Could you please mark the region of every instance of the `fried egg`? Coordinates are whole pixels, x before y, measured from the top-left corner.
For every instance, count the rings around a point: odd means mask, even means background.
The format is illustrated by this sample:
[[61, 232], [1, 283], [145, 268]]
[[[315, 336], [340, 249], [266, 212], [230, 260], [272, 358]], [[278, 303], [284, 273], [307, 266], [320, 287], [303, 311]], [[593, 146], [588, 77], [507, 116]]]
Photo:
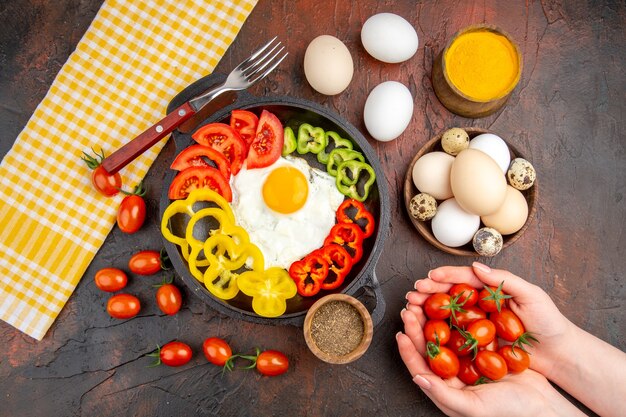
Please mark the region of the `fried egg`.
[[248, 232], [251, 242], [258, 246], [264, 256], [266, 268], [276, 266], [288, 269], [291, 264], [323, 245], [324, 240], [335, 223], [337, 209], [345, 197], [336, 189], [335, 178], [323, 171], [310, 167], [304, 159], [295, 157], [280, 157], [272, 166], [248, 170], [244, 168], [235, 176], [231, 178], [231, 186], [233, 193], [232, 207], [237, 224], [241, 226]]

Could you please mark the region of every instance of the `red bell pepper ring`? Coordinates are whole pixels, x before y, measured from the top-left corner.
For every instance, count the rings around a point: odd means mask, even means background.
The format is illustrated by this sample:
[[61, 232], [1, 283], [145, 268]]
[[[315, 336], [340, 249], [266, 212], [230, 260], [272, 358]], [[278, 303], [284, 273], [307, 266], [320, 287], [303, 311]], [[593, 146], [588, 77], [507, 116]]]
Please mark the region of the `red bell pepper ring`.
[[328, 265], [317, 250], [302, 259], [293, 263], [289, 269], [289, 274], [296, 284], [297, 292], [304, 297], [314, 296], [320, 291], [322, 283], [328, 275]]
[[323, 247], [319, 250], [323, 259], [328, 265], [328, 274], [321, 284], [321, 289], [326, 290], [332, 290], [337, 288], [342, 285], [346, 277], [352, 268], [353, 262], [351, 256], [342, 246], [333, 243]]
[[332, 228], [324, 243], [325, 246], [329, 245], [333, 243], [340, 245], [346, 249], [352, 259], [353, 264], [355, 264], [361, 259], [363, 252], [363, 241], [364, 237], [363, 233], [358, 225], [354, 223], [337, 223]]
[[373, 235], [375, 223], [373, 215], [366, 209], [363, 203], [353, 199], [346, 199], [339, 207], [336, 214], [337, 220], [340, 223], [355, 223], [359, 226], [363, 233], [363, 237], [366, 238]]

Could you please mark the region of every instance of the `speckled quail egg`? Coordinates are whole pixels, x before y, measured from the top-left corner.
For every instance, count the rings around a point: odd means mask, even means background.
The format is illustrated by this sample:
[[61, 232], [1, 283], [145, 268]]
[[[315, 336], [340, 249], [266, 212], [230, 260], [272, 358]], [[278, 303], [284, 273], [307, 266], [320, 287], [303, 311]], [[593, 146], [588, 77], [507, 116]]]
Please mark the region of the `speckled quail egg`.
[[437, 211], [437, 203], [434, 197], [428, 194], [424, 193], [419, 193], [412, 198], [409, 205], [409, 209], [411, 216], [417, 219], [422, 221], [426, 221], [432, 219], [435, 215]]
[[441, 141], [441, 144], [444, 151], [449, 154], [455, 156], [460, 152], [468, 148], [470, 140], [468, 135], [466, 131], [460, 128], [451, 128], [443, 133]]
[[477, 253], [482, 256], [492, 257], [498, 254], [501, 250], [503, 246], [503, 236], [496, 230], [489, 227], [483, 227], [476, 232], [472, 240], [473, 246]]
[[533, 186], [536, 179], [536, 171], [530, 162], [522, 158], [515, 158], [511, 163], [507, 172], [507, 177], [511, 186], [519, 190], [526, 190]]

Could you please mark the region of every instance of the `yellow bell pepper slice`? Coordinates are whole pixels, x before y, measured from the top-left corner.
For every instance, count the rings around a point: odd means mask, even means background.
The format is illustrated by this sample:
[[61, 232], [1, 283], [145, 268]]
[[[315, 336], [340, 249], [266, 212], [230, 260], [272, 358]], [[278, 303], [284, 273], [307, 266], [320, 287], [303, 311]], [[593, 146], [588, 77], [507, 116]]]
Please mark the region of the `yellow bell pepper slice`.
[[285, 313], [287, 306], [286, 300], [295, 296], [297, 292], [296, 285], [286, 270], [278, 267], [272, 267], [264, 271], [248, 271], [243, 273], [238, 277], [237, 281], [239, 288], [243, 293], [252, 297], [252, 307], [255, 313], [264, 317], [277, 317]]
[[[201, 250], [207, 238], [216, 234], [225, 234], [234, 238], [238, 244], [242, 244], [249, 243], [249, 237], [245, 229], [232, 223], [227, 213], [223, 209], [212, 207], [199, 210], [193, 215], [187, 224], [185, 237], [187, 242], [191, 248], [199, 247]], [[201, 220], [212, 216], [217, 222], [217, 226], [210, 231], [203, 241], [197, 239], [194, 235], [196, 224]], [[200, 267], [210, 265], [206, 259], [201, 260], [197, 258], [196, 263]], [[218, 254], [223, 255], [223, 252]]]

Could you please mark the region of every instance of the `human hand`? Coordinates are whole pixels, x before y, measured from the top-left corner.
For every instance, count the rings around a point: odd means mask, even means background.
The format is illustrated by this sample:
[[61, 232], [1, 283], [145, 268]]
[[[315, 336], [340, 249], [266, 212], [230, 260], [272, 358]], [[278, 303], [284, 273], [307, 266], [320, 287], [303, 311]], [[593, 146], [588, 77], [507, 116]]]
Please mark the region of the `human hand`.
[[463, 267], [443, 266], [430, 271], [429, 278], [417, 281], [415, 285], [416, 290], [407, 294], [408, 303], [407, 308], [421, 315], [421, 307], [430, 294], [440, 292], [447, 292], [454, 283], [465, 283], [477, 288], [481, 288], [486, 285], [497, 287], [503, 282], [503, 291], [513, 297], [507, 301], [510, 308], [522, 321], [527, 331], [538, 339], [540, 343], [534, 342], [531, 347], [526, 347], [531, 359], [530, 367], [549, 378], [553, 375], [554, 367], [558, 365], [560, 353], [564, 345], [572, 338], [571, 333], [574, 326], [558, 309], [547, 293], [540, 288], [505, 270], [492, 269], [476, 261], [471, 267]]
[[452, 416], [479, 416], [483, 417], [509, 415], [518, 416], [541, 416], [560, 415], [567, 416], [584, 415], [553, 388], [544, 376], [530, 369], [517, 374], [509, 374], [497, 382], [468, 387], [457, 377], [444, 380], [434, 374], [430, 369], [424, 358], [425, 350], [425, 341], [422, 328], [427, 319], [418, 305], [401, 313], [406, 333], [398, 333], [397, 341], [400, 354], [414, 381], [431, 400], [446, 414]]

